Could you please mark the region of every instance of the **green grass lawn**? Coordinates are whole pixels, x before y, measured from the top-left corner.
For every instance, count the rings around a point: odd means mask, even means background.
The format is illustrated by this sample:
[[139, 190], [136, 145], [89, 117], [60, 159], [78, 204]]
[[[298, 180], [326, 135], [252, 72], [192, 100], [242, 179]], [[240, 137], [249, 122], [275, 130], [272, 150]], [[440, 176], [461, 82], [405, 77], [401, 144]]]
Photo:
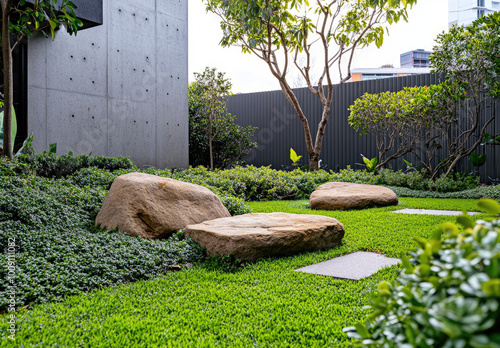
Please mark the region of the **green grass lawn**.
[[[382, 279], [391, 279], [397, 276], [397, 266], [385, 269], [359, 282], [303, 273], [293, 272], [294, 269], [360, 250], [376, 251], [395, 258], [416, 248], [411, 237], [429, 238], [434, 228], [445, 221], [455, 221], [457, 217], [395, 214], [390, 210], [406, 208], [465, 210], [476, 210], [476, 200], [400, 198], [400, 205], [396, 207], [375, 208], [358, 211], [312, 211], [307, 209], [308, 201], [280, 201], [247, 203], [254, 212], [283, 212], [320, 214], [336, 218], [344, 224], [346, 233], [341, 246], [330, 250], [277, 259], [267, 259], [251, 264], [234, 273], [212, 270], [200, 264], [186, 270], [169, 273], [162, 278], [151, 281], [142, 281], [70, 297], [60, 303], [36, 305], [33, 310], [19, 312], [16, 324], [19, 329], [14, 342], [7, 339], [7, 316], [1, 316], [0, 327], [1, 335], [0, 346], [50, 347], [250, 347], [340, 347], [349, 345], [349, 340], [341, 329], [363, 320], [368, 297]], [[485, 215], [476, 215], [473, 219], [481, 219]]]

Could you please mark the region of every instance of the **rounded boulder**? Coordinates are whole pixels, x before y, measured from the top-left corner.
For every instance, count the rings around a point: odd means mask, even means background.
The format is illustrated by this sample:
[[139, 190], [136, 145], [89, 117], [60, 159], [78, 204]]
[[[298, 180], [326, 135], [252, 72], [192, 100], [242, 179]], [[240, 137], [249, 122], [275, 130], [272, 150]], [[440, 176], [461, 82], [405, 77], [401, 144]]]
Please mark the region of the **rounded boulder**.
[[229, 212], [214, 193], [205, 187], [172, 179], [141, 173], [129, 173], [116, 178], [112, 184], [108, 194], [96, 218], [95, 224], [108, 229], [117, 229], [121, 232], [136, 236], [141, 236], [147, 240], [165, 238], [190, 224], [196, 224], [207, 220], [230, 216]]
[[310, 196], [310, 205], [311, 209], [328, 210], [340, 210], [361, 209], [374, 206], [385, 206], [398, 204], [398, 199], [395, 193], [388, 188], [380, 186], [339, 182], [329, 182], [318, 187]]

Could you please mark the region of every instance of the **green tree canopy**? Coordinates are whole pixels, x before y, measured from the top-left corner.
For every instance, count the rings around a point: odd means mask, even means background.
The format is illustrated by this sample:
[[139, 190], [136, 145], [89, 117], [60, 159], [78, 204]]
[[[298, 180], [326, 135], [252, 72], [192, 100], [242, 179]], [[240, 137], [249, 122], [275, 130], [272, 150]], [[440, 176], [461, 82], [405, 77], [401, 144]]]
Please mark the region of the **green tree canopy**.
[[[220, 15], [223, 34], [221, 46], [242, 46], [243, 52], [252, 53], [265, 62], [273, 76], [277, 79], [287, 100], [294, 108], [303, 126], [311, 170], [318, 169], [323, 139], [331, 108], [335, 75], [342, 84], [350, 79], [350, 67], [357, 48], [364, 47], [374, 42], [379, 48], [387, 31], [383, 24], [391, 24], [402, 19], [407, 20], [407, 7], [415, 4], [417, 0], [358, 0], [328, 1], [316, 0], [310, 4], [308, 0], [254, 0], [250, 1], [214, 0], [206, 0], [207, 10]], [[287, 78], [293, 66], [298, 70], [312, 93], [318, 98], [323, 107], [322, 114], [315, 140], [312, 137], [307, 115], [303, 111]], [[320, 63], [315, 67], [321, 70], [317, 80], [313, 81], [311, 76], [312, 60], [317, 56]]]

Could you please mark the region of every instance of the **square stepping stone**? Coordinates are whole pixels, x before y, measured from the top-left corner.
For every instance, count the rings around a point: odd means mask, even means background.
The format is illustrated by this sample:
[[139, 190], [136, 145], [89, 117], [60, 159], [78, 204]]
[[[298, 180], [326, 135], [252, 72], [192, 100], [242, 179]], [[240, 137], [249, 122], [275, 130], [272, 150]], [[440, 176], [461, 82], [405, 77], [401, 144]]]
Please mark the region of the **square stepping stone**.
[[402, 260], [395, 258], [390, 258], [383, 255], [371, 252], [357, 252], [341, 256], [330, 260], [304, 267], [294, 271], [336, 277], [334, 278], [339, 278], [355, 280], [359, 280], [363, 278], [368, 277], [386, 267], [400, 263]]
[[[391, 212], [396, 213], [411, 214], [430, 215], [440, 215], [457, 216], [462, 215], [463, 212], [459, 211], [440, 210], [420, 209], [410, 209], [406, 208], [406, 209], [397, 210]], [[469, 215], [476, 215], [481, 213], [475, 212], [468, 212]]]

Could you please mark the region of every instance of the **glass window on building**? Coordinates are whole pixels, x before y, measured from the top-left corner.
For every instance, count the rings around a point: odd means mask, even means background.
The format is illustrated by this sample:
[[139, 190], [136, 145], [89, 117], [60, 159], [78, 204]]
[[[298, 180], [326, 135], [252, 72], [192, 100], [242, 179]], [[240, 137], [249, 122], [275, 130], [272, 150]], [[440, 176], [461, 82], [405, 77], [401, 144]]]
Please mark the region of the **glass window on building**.
[[497, 11], [500, 10], [500, 2], [497, 2], [493, 1], [492, 4], [492, 9]]
[[485, 5], [485, 1], [483, 0], [478, 0], [477, 2], [477, 6], [480, 7], [484, 7]]

